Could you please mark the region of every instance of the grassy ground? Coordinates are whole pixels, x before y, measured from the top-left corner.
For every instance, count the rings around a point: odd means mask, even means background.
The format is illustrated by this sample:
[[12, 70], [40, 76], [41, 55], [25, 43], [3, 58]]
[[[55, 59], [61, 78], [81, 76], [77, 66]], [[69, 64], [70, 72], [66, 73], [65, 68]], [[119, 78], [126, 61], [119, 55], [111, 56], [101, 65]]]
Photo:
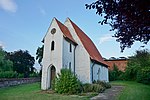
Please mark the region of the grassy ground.
[[122, 92], [118, 95], [117, 100], [150, 100], [150, 85], [146, 85], [134, 82], [126, 81], [113, 81], [115, 82], [111, 82], [111, 84], [120, 85], [124, 85], [125, 87]]
[[0, 100], [90, 100], [88, 99], [90, 98], [81, 96], [73, 95], [59, 95], [55, 93], [53, 93], [49, 94], [44, 92], [40, 90], [40, 83], [35, 83], [33, 84], [29, 84], [17, 86], [5, 88], [1, 88], [0, 91]]
[[[23, 85], [11, 87], [5, 88], [1, 88], [0, 91], [0, 100], [89, 100], [89, 94], [88, 96], [84, 96], [70, 95], [62, 95], [54, 93], [45, 93], [45, 91], [41, 91], [40, 88], [40, 83], [35, 83], [33, 84]], [[120, 81], [115, 81], [110, 83], [113, 85], [124, 85], [125, 87], [119, 95], [118, 94], [117, 100], [150, 100], [150, 87], [149, 85], [145, 85], [138, 83], [134, 82]]]

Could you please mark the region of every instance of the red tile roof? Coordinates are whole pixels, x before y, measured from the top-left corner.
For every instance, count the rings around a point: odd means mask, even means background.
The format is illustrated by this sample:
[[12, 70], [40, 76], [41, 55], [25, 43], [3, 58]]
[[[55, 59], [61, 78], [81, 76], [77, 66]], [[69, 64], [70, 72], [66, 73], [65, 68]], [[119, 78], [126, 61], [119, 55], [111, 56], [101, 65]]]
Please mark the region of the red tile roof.
[[75, 30], [75, 31], [77, 34], [83, 45], [89, 54], [91, 59], [107, 66], [109, 66], [107, 64], [103, 59], [101, 55], [92, 41], [78, 26], [69, 19], [72, 25]]
[[62, 32], [65, 38], [67, 38], [73, 42], [73, 43], [77, 44], [73, 38], [69, 30], [68, 29], [68, 28], [55, 18], [56, 21]]

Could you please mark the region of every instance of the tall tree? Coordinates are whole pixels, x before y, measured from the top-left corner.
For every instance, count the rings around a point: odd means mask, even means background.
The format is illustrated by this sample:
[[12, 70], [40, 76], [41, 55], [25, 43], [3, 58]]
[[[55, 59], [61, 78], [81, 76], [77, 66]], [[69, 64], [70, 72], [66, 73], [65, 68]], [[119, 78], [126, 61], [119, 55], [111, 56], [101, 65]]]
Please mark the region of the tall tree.
[[41, 63], [43, 58], [43, 53], [44, 45], [40, 46], [42, 47], [38, 47], [36, 54], [36, 60], [38, 60], [38, 62], [40, 65], [41, 67]]
[[12, 71], [13, 66], [13, 62], [7, 59], [6, 56], [7, 55], [6, 51], [4, 51], [1, 47], [0, 50], [0, 71]]
[[150, 38], [150, 0], [96, 0], [98, 1], [91, 3], [93, 4], [87, 4], [85, 5], [87, 9], [96, 9], [96, 14], [100, 15], [103, 19], [98, 23], [104, 24], [108, 24], [113, 28], [110, 30], [115, 31], [115, 33], [113, 37], [116, 37], [116, 41], [120, 42], [121, 51], [123, 52], [123, 51], [126, 47], [130, 47], [129, 48], [133, 45], [135, 41], [139, 41], [143, 43], [143, 44], [147, 44], [149, 42]]
[[19, 51], [15, 51], [8, 54], [8, 58], [12, 61], [13, 61], [13, 67], [14, 65], [13, 70], [16, 71], [18, 73], [23, 73], [26, 74], [24, 73], [30, 74], [28, 73], [33, 73], [33, 72], [35, 68], [33, 66], [35, 62], [35, 61], [34, 57], [31, 56], [28, 51], [18, 50]]

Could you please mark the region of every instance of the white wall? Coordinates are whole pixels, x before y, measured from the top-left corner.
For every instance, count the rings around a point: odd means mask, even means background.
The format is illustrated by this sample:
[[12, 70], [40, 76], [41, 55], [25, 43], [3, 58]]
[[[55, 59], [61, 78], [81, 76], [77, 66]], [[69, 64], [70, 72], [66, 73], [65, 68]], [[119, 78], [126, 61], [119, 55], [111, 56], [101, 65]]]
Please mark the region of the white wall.
[[[64, 37], [63, 42], [63, 66], [61, 67], [66, 68], [70, 69], [69, 68], [69, 64], [71, 61], [71, 71], [74, 72], [74, 49], [75, 47], [71, 42], [67, 41]], [[70, 42], [71, 44], [72, 52], [70, 52]]]
[[[44, 51], [43, 56], [42, 67], [43, 65], [42, 70], [42, 79], [41, 88], [44, 90], [48, 89], [50, 85], [49, 82], [50, 84], [50, 70], [47, 69], [50, 67], [51, 67], [51, 65], [55, 66], [56, 70], [56, 73], [59, 73], [62, 66], [62, 52], [63, 38], [63, 34], [57, 24], [56, 20], [54, 18], [53, 21], [52, 21], [50, 26], [47, 32], [47, 33], [44, 38]], [[55, 42], [54, 49], [55, 50], [51, 51], [51, 42], [53, 41]], [[55, 34], [51, 34], [51, 29], [54, 29], [52, 28], [56, 28], [56, 32]]]
[[78, 44], [75, 51], [75, 71], [80, 81], [84, 83], [90, 83], [90, 57], [88, 53], [82, 44], [82, 43], [78, 37], [76, 33], [69, 20], [66, 20], [65, 24], [63, 25], [66, 25], [71, 33], [74, 39], [77, 43]]
[[[93, 66], [93, 80], [97, 81], [97, 80], [104, 81], [108, 82], [109, 80], [108, 80], [108, 68], [104, 67], [103, 65], [100, 65], [100, 64], [94, 64], [94, 66]], [[91, 72], [91, 82], [92, 82], [92, 72]], [[91, 62], [91, 68], [93, 64], [93, 62]], [[99, 71], [101, 71], [99, 72]], [[92, 70], [91, 71], [92, 71]]]
[[100, 80], [104, 81], [109, 82], [108, 75], [108, 68], [107, 68], [103, 66], [102, 66], [100, 70]]

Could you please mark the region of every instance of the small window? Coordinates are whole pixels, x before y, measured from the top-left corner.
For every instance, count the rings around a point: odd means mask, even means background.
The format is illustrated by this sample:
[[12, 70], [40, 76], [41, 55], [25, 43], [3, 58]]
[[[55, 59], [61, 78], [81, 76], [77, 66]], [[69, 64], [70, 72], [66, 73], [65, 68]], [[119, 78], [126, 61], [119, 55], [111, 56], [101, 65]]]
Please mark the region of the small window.
[[54, 50], [54, 44], [55, 44], [53, 40], [51, 43], [51, 50]]
[[69, 64], [69, 70], [71, 70], [71, 61]]
[[56, 33], [56, 29], [54, 27], [51, 31], [51, 35], [52, 34]]
[[72, 52], [72, 46], [70, 42], [70, 52]]

